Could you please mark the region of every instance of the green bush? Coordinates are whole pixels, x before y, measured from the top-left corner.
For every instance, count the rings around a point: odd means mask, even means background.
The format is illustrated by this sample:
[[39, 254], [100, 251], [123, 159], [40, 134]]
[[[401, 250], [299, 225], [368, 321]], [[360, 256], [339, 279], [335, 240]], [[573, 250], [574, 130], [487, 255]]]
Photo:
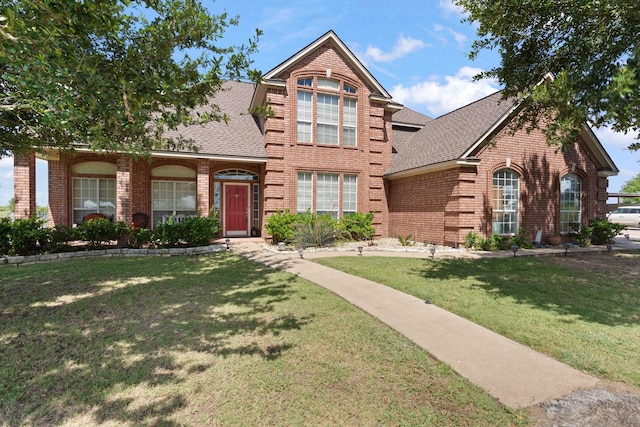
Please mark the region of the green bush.
[[12, 222], [9, 217], [0, 218], [0, 255], [5, 255], [9, 254], [11, 246], [11, 241], [10, 237], [12, 228]]
[[294, 226], [298, 220], [298, 216], [296, 213], [292, 213], [288, 208], [284, 211], [277, 210], [279, 211], [268, 216], [266, 220], [265, 227], [266, 231], [271, 235], [274, 243], [282, 242], [291, 243], [295, 236]]
[[322, 247], [329, 246], [335, 243], [338, 232], [338, 223], [329, 215], [317, 215], [308, 211], [297, 215], [297, 220], [293, 227], [294, 231], [294, 237], [293, 241], [295, 246], [303, 248], [310, 247]]
[[9, 238], [11, 247], [8, 251], [10, 255], [29, 255], [41, 252], [41, 245], [49, 241], [49, 230], [43, 227], [45, 221], [34, 216], [31, 217], [24, 219], [16, 219], [11, 225], [11, 229], [9, 234]]
[[614, 238], [618, 235], [626, 228], [624, 225], [610, 222], [606, 219], [596, 218], [589, 221], [589, 226], [591, 229], [591, 243], [597, 245], [602, 245], [610, 243], [614, 243]]
[[483, 240], [481, 236], [476, 233], [472, 231], [470, 231], [465, 235], [464, 244], [465, 248], [472, 249], [481, 249]]
[[375, 234], [375, 229], [372, 225], [374, 215], [373, 211], [366, 214], [356, 213], [347, 215], [337, 222], [341, 238], [352, 241], [371, 240]]
[[43, 248], [45, 252], [60, 252], [69, 251], [71, 248], [70, 242], [77, 240], [79, 240], [79, 234], [75, 228], [62, 225], [58, 225], [49, 229], [49, 239], [45, 248]]
[[129, 232], [129, 226], [123, 222], [119, 222], [113, 223], [105, 218], [96, 218], [79, 224], [76, 230], [80, 239], [86, 241], [89, 249], [93, 249], [105, 247], [107, 245], [112, 241], [117, 240]]
[[220, 230], [218, 214], [215, 210], [208, 217], [187, 217], [178, 222], [172, 215], [165, 223], [158, 224], [155, 229], [155, 232], [152, 238], [155, 244], [160, 247], [199, 246], [207, 245], [213, 238], [217, 237]]
[[149, 229], [134, 227], [132, 227], [129, 233], [129, 246], [137, 249], [142, 248], [150, 244], [154, 237], [154, 232]]
[[506, 245], [507, 246], [501, 249], [510, 249], [512, 245], [517, 245], [523, 249], [530, 249], [534, 247], [533, 243], [527, 232], [524, 228], [520, 228], [518, 234], [507, 241]]

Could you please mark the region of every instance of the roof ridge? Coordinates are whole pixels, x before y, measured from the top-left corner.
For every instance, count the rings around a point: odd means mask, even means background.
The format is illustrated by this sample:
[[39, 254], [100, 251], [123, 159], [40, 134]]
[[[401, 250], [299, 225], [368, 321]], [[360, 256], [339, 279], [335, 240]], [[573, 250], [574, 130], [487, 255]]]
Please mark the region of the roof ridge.
[[470, 103], [457, 108], [449, 112], [435, 118], [434, 121], [435, 121], [459, 111], [467, 108], [473, 105], [481, 102], [485, 100], [490, 97], [494, 96], [499, 93], [504, 91], [503, 90], [503, 89], [496, 91]]

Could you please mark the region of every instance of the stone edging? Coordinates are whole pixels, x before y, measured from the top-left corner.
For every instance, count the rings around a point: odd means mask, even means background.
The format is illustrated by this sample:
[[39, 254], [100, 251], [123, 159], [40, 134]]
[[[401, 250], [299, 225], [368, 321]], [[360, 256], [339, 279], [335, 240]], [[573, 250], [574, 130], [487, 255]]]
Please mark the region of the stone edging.
[[21, 266], [50, 263], [75, 259], [107, 258], [116, 257], [148, 256], [159, 256], [196, 255], [221, 251], [226, 249], [226, 245], [217, 244], [206, 246], [183, 248], [143, 249], [123, 248], [106, 249], [96, 250], [91, 250], [22, 256], [14, 256], [0, 257], [0, 266]]

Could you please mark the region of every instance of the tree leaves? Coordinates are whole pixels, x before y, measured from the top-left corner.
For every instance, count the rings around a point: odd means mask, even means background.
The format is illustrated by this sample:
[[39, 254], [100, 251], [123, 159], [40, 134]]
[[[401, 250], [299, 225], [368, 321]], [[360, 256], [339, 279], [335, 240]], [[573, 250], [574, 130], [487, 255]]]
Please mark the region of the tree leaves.
[[[478, 78], [494, 78], [505, 86], [504, 97], [523, 100], [523, 117], [527, 120], [518, 120], [519, 127], [538, 127], [537, 119], [546, 118], [545, 132], [550, 141], [564, 147], [573, 143], [583, 124], [587, 122], [599, 127], [610, 126], [617, 131], [637, 133], [640, 129], [640, 72], [638, 68], [640, 21], [640, 4], [635, 0], [586, 1], [578, 2], [566, 0], [455, 0], [456, 4], [465, 8], [470, 13], [464, 20], [479, 24], [477, 31], [479, 38], [474, 43], [469, 57], [474, 58], [484, 49], [497, 49], [502, 56], [501, 64], [481, 74]], [[556, 77], [542, 85], [537, 84], [550, 72]], [[629, 149], [638, 149], [639, 143], [634, 143]]]
[[[190, 148], [188, 142], [167, 140], [162, 136], [165, 130], [212, 120], [224, 120], [225, 116], [210, 101], [226, 79], [259, 78], [259, 73], [250, 69], [261, 31], [257, 30], [243, 46], [227, 46], [220, 43], [226, 29], [239, 20], [226, 14], [213, 15], [197, 0], [103, 0], [99, 2], [55, 0], [0, 0], [0, 9], [4, 15], [0, 25], [0, 156], [34, 149], [53, 148], [72, 150], [79, 147], [146, 155], [152, 150]], [[195, 115], [194, 108], [209, 105], [209, 111]]]

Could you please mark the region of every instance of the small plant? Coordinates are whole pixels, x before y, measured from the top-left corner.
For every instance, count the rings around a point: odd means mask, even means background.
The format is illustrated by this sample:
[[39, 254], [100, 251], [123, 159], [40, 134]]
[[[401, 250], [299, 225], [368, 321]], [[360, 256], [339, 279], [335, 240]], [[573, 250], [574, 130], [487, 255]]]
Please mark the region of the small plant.
[[9, 254], [11, 246], [11, 241], [10, 236], [12, 227], [12, 223], [9, 217], [0, 218], [0, 255], [4, 255]]
[[138, 249], [149, 245], [152, 240], [154, 235], [153, 231], [149, 229], [133, 227], [129, 234], [129, 243], [130, 247]]
[[48, 252], [62, 252], [71, 250], [70, 242], [80, 239], [78, 237], [77, 229], [63, 225], [57, 225], [50, 229], [49, 230], [49, 239], [46, 245], [42, 248]]
[[489, 251], [493, 251], [498, 250], [505, 249], [509, 248], [509, 239], [499, 235], [493, 234], [488, 238], [482, 241], [481, 246], [482, 250]]
[[596, 218], [589, 221], [589, 227], [591, 227], [591, 242], [595, 245], [602, 245], [615, 242], [614, 238], [619, 235], [626, 227], [624, 225], [610, 222], [606, 219]]
[[81, 240], [85, 240], [89, 249], [103, 248], [112, 241], [117, 239], [128, 232], [129, 226], [123, 222], [114, 223], [105, 218], [96, 218], [80, 224], [77, 228], [78, 236]]
[[465, 248], [472, 249], [478, 249], [482, 247], [482, 242], [483, 240], [481, 236], [476, 233], [472, 231], [469, 231], [465, 236], [464, 240], [464, 244]]
[[411, 240], [412, 236], [413, 235], [407, 235], [406, 237], [398, 236], [398, 240], [401, 246], [412, 246], [416, 243]]
[[501, 249], [509, 249], [511, 246], [516, 245], [520, 248], [525, 249], [530, 249], [534, 247], [532, 241], [527, 232], [525, 228], [520, 228], [518, 234], [507, 241], [506, 246]]
[[324, 247], [334, 244], [337, 234], [337, 222], [329, 215], [319, 215], [311, 213], [308, 211], [298, 215], [298, 220], [294, 226], [294, 242], [295, 246], [300, 248], [311, 247]]

